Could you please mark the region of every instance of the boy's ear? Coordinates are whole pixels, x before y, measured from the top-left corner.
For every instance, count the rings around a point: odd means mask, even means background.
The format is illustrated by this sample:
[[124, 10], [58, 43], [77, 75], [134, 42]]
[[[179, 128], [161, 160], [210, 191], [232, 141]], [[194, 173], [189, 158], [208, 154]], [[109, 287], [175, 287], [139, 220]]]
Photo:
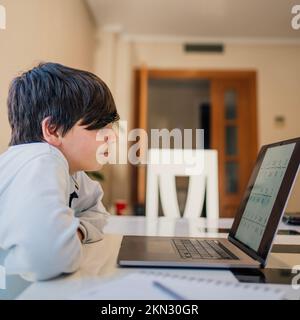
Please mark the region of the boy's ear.
[[56, 147], [61, 145], [62, 141], [61, 140], [62, 137], [59, 131], [55, 126], [51, 125], [50, 121], [50, 117], [46, 117], [42, 122], [42, 127], [43, 137], [45, 141], [51, 145], [56, 146]]

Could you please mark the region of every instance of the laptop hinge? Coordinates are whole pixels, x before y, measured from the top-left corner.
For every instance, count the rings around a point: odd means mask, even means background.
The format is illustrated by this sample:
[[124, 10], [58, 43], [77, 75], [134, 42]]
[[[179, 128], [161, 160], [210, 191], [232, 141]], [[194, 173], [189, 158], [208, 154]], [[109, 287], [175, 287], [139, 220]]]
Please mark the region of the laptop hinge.
[[266, 263], [266, 260], [259, 256], [254, 250], [249, 248], [236, 239], [232, 237], [229, 234], [228, 239], [228, 240], [252, 258], [260, 263], [261, 267], [264, 267]]

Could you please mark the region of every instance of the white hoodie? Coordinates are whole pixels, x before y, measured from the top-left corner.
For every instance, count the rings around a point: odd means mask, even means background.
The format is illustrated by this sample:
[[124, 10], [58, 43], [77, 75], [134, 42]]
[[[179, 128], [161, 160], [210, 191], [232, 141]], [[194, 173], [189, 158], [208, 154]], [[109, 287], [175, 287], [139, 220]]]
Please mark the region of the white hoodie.
[[20, 274], [33, 280], [42, 280], [51, 278], [63, 273], [70, 273], [79, 268], [82, 254], [82, 246], [77, 234], [77, 228], [81, 229], [84, 235], [83, 243], [87, 243], [101, 240], [103, 236], [102, 232], [108, 213], [101, 202], [103, 192], [98, 182], [93, 181], [83, 172], [79, 172], [72, 176], [69, 175], [68, 162], [60, 151], [46, 143], [30, 143], [11, 147], [0, 156], [0, 249], [5, 249], [6, 255], [4, 264], [7, 274]]

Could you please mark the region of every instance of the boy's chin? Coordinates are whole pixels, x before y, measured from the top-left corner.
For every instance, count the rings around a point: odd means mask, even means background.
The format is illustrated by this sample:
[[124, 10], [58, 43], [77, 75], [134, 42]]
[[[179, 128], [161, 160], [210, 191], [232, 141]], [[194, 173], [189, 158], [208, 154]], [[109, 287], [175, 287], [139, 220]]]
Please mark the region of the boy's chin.
[[105, 164], [96, 164], [98, 165], [94, 167], [96, 168], [92, 171], [97, 171], [101, 170], [104, 165]]
[[104, 164], [100, 164], [98, 163], [95, 165], [85, 169], [84, 171], [89, 172], [97, 171], [101, 170]]

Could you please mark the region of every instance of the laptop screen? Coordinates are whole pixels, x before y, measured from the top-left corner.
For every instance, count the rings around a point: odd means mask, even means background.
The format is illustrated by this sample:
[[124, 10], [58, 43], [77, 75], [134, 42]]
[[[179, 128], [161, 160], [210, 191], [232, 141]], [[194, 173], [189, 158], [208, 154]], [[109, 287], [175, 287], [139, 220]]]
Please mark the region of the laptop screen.
[[237, 239], [256, 251], [258, 250], [262, 238], [276, 199], [290, 160], [296, 143], [279, 146], [267, 149], [253, 187], [236, 232], [235, 237]]
[[299, 165], [299, 139], [296, 139], [262, 147], [244, 197], [233, 224], [229, 237], [232, 241], [250, 254], [262, 260], [266, 259], [283, 212], [293, 183], [297, 174]]

